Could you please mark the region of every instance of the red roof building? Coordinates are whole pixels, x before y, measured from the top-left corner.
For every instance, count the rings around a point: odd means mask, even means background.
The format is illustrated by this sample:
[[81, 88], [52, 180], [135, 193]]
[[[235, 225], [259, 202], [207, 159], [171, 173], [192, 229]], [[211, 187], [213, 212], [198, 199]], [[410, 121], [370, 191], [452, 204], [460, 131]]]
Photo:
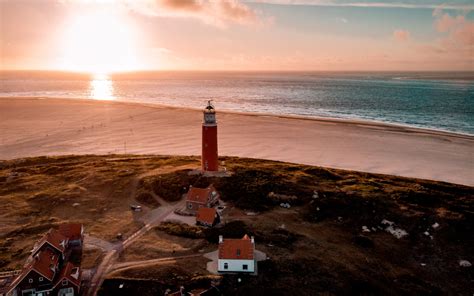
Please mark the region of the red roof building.
[[79, 223], [64, 223], [59, 226], [58, 231], [61, 234], [66, 237], [67, 237], [69, 245], [72, 246], [82, 246], [83, 238], [83, 231], [84, 233], [83, 225]]
[[81, 281], [81, 271], [79, 267], [76, 267], [68, 261], [61, 271], [60, 275], [58, 277], [55, 282], [53, 289], [59, 289], [63, 288], [67, 286], [70, 292], [71, 290], [75, 291], [73, 295], [78, 295], [79, 293]]
[[215, 208], [200, 207], [197, 212], [196, 215], [196, 224], [199, 225], [210, 227], [212, 227], [220, 222], [220, 217]]
[[225, 239], [221, 236], [219, 236], [218, 263], [218, 272], [255, 272], [255, 242], [253, 237], [249, 237], [248, 235], [244, 235], [243, 239]]
[[218, 201], [220, 196], [219, 194], [212, 184], [206, 188], [190, 187], [186, 196], [186, 205], [187, 211], [192, 212], [190, 213], [196, 214], [197, 210], [202, 207], [207, 207], [209, 208], [215, 205]]
[[[71, 253], [68, 237], [51, 228], [35, 245], [30, 256], [23, 268], [21, 273], [13, 280], [6, 291], [6, 295], [64, 295], [73, 296], [79, 294], [81, 278], [80, 268], [75, 266], [70, 262], [68, 257]], [[72, 231], [69, 237], [75, 237], [73, 231], [76, 227], [71, 228], [63, 226], [63, 234], [65, 228]], [[81, 230], [83, 225], [80, 225]]]
[[68, 238], [61, 234], [56, 230], [52, 229], [50, 229], [43, 237], [41, 240], [36, 243], [32, 251], [32, 255], [34, 256], [38, 251], [48, 246], [53, 248], [63, 255], [65, 251], [68, 244]]

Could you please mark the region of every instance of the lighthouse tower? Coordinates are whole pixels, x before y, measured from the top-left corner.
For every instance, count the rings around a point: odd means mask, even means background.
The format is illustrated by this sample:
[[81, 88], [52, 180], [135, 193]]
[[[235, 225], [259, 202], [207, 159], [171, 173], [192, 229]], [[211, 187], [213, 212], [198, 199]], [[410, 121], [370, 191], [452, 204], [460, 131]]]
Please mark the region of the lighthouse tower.
[[218, 171], [218, 155], [217, 132], [217, 128], [216, 115], [214, 107], [211, 103], [209, 100], [207, 105], [203, 112], [204, 117], [203, 121], [202, 130], [202, 171]]

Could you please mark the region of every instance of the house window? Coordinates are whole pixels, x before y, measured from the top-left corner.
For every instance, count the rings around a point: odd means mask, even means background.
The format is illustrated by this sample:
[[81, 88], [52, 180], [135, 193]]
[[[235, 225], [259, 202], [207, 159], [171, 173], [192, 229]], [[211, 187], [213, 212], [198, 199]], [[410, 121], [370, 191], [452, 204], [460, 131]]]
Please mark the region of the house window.
[[224, 263], [224, 269], [228, 269], [228, 263]]
[[248, 265], [247, 264], [243, 264], [243, 270], [248, 270]]
[[39, 281], [42, 282], [43, 281], [43, 277], [39, 277]]
[[63, 280], [62, 283], [63, 287], [64, 286], [68, 285], [68, 280]]
[[241, 253], [241, 250], [239, 249], [238, 248], [236, 252], [238, 257], [240, 257]]
[[75, 295], [74, 293], [74, 289], [70, 287], [68, 288], [64, 288], [60, 290], [59, 291], [58, 296], [66, 296]]
[[31, 278], [29, 278], [28, 281], [29, 283], [33, 283], [33, 279]]

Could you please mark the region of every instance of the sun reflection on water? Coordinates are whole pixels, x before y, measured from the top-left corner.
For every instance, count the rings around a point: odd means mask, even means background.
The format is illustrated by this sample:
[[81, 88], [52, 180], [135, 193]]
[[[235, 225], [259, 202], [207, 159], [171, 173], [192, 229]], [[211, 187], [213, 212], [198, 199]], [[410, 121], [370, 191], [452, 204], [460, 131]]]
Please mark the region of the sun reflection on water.
[[115, 99], [114, 92], [113, 83], [108, 76], [109, 75], [101, 74], [96, 74], [90, 82], [90, 96], [92, 99], [101, 100], [113, 100]]

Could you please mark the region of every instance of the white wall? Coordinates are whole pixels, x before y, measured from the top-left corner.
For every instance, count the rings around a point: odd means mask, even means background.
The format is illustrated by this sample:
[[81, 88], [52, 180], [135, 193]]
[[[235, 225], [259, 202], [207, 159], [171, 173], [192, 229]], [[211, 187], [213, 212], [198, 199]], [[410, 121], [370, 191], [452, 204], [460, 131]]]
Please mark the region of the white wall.
[[[246, 260], [226, 259], [219, 259], [218, 262], [218, 271], [221, 272], [229, 271], [232, 272], [254, 272], [255, 270], [255, 261], [253, 260]], [[247, 270], [243, 270], [243, 264], [247, 264], [248, 265], [248, 269]], [[224, 269], [224, 263], [228, 263], [228, 269]]]

